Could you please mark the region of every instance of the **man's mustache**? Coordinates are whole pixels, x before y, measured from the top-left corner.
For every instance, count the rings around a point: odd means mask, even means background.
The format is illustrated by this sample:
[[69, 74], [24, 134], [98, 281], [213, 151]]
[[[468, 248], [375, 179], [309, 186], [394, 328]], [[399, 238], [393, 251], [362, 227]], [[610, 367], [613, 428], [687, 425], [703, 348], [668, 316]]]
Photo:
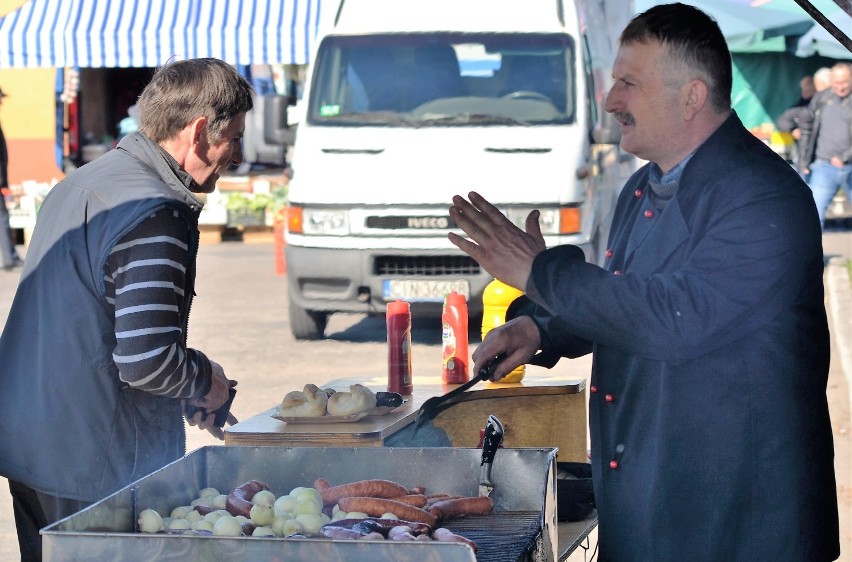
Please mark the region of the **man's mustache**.
[[626, 112], [615, 112], [613, 115], [616, 120], [622, 125], [631, 126], [635, 124], [635, 120], [631, 114]]

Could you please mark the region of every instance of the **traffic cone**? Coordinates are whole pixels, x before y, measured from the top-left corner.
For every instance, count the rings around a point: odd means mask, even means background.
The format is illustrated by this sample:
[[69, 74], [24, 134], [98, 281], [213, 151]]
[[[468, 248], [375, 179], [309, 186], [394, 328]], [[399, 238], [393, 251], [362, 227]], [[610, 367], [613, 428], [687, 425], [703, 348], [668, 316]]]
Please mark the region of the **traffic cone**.
[[278, 275], [286, 275], [285, 247], [286, 243], [284, 235], [285, 228], [286, 208], [281, 208], [276, 214], [273, 223], [274, 244], [275, 262], [275, 273]]

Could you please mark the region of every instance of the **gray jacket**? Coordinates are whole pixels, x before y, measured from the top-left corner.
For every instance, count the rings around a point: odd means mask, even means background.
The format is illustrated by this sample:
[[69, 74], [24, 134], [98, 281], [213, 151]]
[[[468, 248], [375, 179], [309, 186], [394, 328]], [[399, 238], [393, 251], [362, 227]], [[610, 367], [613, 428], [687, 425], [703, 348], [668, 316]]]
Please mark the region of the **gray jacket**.
[[20, 283], [0, 341], [0, 474], [50, 495], [93, 502], [184, 455], [186, 438], [179, 401], [132, 390], [121, 381], [111, 355], [115, 345], [114, 320], [105, 297], [104, 270], [111, 247], [155, 210], [170, 207], [178, 210], [190, 228], [190, 247], [187, 253], [186, 305], [181, 318], [186, 325], [194, 282], [194, 260], [198, 245], [197, 220], [203, 203], [179, 181], [157, 146], [139, 132], [124, 138], [117, 148], [74, 172], [52, 189], [42, 205]]
[[[807, 111], [802, 112], [799, 122], [800, 134], [798, 168], [802, 170], [809, 167], [815, 158], [817, 141], [822, 123], [821, 115], [825, 104], [836, 94], [830, 89], [815, 94], [807, 107]], [[852, 95], [849, 95], [839, 103], [852, 115]], [[841, 157], [846, 164], [852, 161], [852, 147], [851, 145]], [[852, 117], [850, 119], [850, 138], [852, 138]]]

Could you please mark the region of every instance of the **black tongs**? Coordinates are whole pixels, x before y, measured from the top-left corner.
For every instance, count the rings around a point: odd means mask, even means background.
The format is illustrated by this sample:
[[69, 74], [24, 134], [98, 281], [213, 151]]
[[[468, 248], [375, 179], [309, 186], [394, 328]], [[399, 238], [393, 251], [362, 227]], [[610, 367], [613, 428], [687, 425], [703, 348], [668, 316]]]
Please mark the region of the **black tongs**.
[[505, 358], [505, 354], [501, 354], [490, 361], [478, 372], [477, 376], [446, 394], [430, 398], [423, 403], [418, 412], [415, 418], [415, 429], [420, 427], [429, 420], [433, 419], [439, 412], [455, 403], [453, 399], [478, 383], [482, 381], [489, 380], [498, 364]]

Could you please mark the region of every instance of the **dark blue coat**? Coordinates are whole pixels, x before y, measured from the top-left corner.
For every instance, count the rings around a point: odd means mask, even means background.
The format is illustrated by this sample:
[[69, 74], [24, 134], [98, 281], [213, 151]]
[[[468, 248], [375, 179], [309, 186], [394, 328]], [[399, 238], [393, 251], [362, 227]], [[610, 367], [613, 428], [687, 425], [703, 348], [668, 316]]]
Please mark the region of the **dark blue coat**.
[[594, 352], [590, 397], [590, 430], [601, 561], [814, 562], [833, 560], [840, 554], [831, 426], [825, 392], [829, 365], [829, 337], [823, 299], [823, 259], [819, 219], [809, 190], [787, 163], [747, 131], [734, 114], [700, 147], [685, 167], [676, 194], [661, 213], [648, 203], [647, 166], [630, 178], [617, 204], [605, 269], [584, 262], [580, 249], [564, 245], [537, 256], [527, 289], [543, 338], [543, 352], [534, 361], [552, 366], [558, 355], [572, 357]]

